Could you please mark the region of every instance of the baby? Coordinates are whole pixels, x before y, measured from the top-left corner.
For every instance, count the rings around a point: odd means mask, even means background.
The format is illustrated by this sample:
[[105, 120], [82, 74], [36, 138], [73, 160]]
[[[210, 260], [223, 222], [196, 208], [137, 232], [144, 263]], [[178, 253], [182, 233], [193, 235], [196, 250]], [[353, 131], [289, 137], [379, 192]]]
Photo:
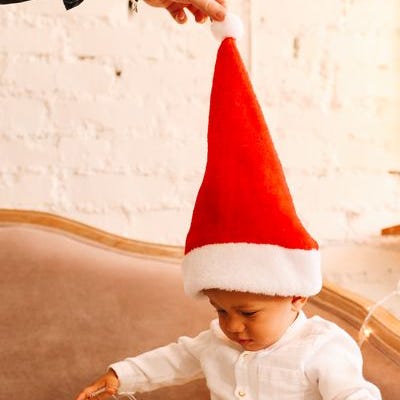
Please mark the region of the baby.
[[211, 95], [208, 137], [208, 158], [204, 178], [198, 194], [186, 243], [183, 264], [183, 278], [186, 294], [196, 297], [206, 295], [218, 314], [218, 319], [211, 322], [210, 328], [194, 338], [180, 337], [177, 342], [111, 365], [108, 372], [80, 394], [76, 400], [83, 400], [93, 397], [93, 393], [101, 393], [97, 396], [100, 400], [109, 394], [144, 392], [170, 385], [176, 385], [204, 377], [213, 400], [251, 399], [256, 400], [365, 400], [382, 399], [379, 390], [362, 377], [362, 358], [358, 347], [351, 337], [336, 325], [317, 316], [308, 319], [302, 310], [307, 298], [318, 293], [322, 285], [319, 250], [317, 242], [309, 235], [297, 216], [278, 156], [275, 150], [261, 111], [233, 38], [223, 40], [218, 52]]
[[380, 399], [379, 390], [362, 377], [362, 358], [356, 343], [341, 329], [334, 324], [318, 317], [307, 318], [301, 310], [307, 300], [303, 296], [284, 297], [208, 288], [204, 293], [218, 313], [218, 320], [212, 321], [210, 329], [193, 338], [181, 337], [177, 342], [111, 365], [109, 372], [83, 391], [75, 400], [84, 400], [103, 386], [107, 390], [97, 397], [101, 399], [108, 394], [150, 391], [168, 385], [178, 385], [205, 376], [212, 400], [226, 400], [235, 398], [260, 399], [312, 399], [359, 400]]

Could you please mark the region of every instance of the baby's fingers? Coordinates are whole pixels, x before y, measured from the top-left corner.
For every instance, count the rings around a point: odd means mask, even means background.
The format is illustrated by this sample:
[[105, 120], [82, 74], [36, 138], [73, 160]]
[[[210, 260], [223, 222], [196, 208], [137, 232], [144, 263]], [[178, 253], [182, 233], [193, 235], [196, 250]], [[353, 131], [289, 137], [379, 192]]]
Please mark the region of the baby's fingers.
[[109, 396], [117, 394], [118, 389], [118, 385], [111, 382], [107, 382], [107, 383], [103, 380], [97, 382], [90, 386], [84, 389], [78, 396], [75, 400], [91, 400], [89, 399], [97, 400], [101, 400], [109, 398]]
[[101, 395], [105, 393], [104, 392], [103, 388], [99, 388], [95, 386], [92, 386], [85, 388], [78, 396], [76, 399], [77, 400], [99, 399]]

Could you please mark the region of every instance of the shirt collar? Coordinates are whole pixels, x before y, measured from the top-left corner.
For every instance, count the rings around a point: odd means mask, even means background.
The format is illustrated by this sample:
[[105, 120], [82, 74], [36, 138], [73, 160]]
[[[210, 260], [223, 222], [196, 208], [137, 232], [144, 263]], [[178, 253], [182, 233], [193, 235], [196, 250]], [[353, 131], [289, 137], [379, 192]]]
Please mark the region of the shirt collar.
[[284, 333], [284, 334], [269, 348], [277, 346], [283, 342], [285, 342], [295, 336], [296, 334], [302, 327], [307, 320], [307, 318], [303, 311], [300, 311], [296, 318], [293, 322]]

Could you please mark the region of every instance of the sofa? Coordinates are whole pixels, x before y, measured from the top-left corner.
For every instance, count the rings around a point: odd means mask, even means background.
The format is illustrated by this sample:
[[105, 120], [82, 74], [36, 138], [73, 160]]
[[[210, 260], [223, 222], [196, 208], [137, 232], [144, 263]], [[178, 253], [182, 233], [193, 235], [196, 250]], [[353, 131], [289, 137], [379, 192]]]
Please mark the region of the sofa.
[[[79, 391], [104, 372], [110, 363], [173, 341], [181, 335], [194, 335], [206, 328], [215, 314], [206, 301], [189, 299], [184, 295], [180, 273], [181, 248], [129, 240], [59, 216], [32, 211], [0, 210], [0, 262], [1, 268], [0, 291], [0, 375], [1, 399], [35, 400], [73, 400]], [[400, 321], [380, 308], [370, 320], [372, 332], [362, 347], [365, 360], [364, 373], [367, 378], [379, 386], [385, 400], [398, 400], [400, 396]], [[371, 304], [367, 301], [326, 282], [321, 293], [309, 301], [305, 312], [309, 315], [318, 314], [339, 324], [355, 338]], [[136, 395], [138, 399], [165, 400], [172, 399], [195, 400], [210, 399], [203, 379], [182, 386], [160, 389], [150, 393]]]

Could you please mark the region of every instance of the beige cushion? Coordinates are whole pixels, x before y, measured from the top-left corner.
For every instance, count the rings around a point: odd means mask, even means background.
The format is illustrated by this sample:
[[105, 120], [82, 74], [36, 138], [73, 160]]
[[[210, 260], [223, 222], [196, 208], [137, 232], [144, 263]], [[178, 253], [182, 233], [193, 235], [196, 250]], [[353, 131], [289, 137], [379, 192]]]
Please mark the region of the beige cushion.
[[[103, 372], [108, 364], [121, 359], [173, 341], [180, 335], [193, 335], [206, 328], [212, 315], [210, 308], [203, 302], [192, 301], [184, 296], [181, 284], [179, 266], [107, 250], [56, 233], [26, 228], [1, 228], [0, 233], [0, 259], [2, 276], [0, 289], [1, 349], [0, 378], [1, 398], [24, 400], [41, 399], [71, 400], [83, 388]], [[203, 383], [187, 384], [184, 391], [177, 388], [163, 389], [145, 398], [158, 399], [205, 399], [209, 397]]]

